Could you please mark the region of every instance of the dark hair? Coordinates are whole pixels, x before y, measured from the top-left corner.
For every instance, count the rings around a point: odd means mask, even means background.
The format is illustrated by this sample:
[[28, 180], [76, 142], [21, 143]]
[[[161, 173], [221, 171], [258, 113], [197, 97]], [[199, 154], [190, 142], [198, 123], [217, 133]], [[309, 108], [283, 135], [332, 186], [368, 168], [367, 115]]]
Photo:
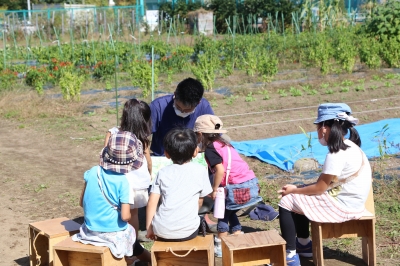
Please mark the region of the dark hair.
[[175, 91], [175, 99], [181, 102], [182, 102], [183, 105], [193, 107], [197, 106], [203, 96], [204, 92], [204, 88], [202, 84], [198, 80], [191, 78], [187, 78], [180, 82], [177, 87]]
[[191, 160], [195, 151], [197, 147], [197, 139], [196, 135], [193, 130], [186, 128], [175, 128], [170, 130], [164, 138], [163, 143], [165, 150], [171, 158], [174, 163], [178, 164], [182, 164], [187, 162]]
[[222, 145], [223, 146], [232, 146], [229, 142], [222, 137], [220, 133], [202, 133], [203, 139], [198, 142], [202, 141], [202, 145], [205, 147], [210, 144], [216, 141], [220, 142]]
[[140, 101], [136, 99], [131, 99], [125, 102], [123, 110], [121, 119], [120, 130], [128, 131], [136, 135], [137, 138], [142, 142], [143, 146], [143, 151], [149, 146], [150, 142], [148, 138], [151, 133], [151, 111], [149, 106], [146, 102]]
[[360, 147], [361, 147], [361, 140], [357, 130], [353, 126], [350, 122], [345, 120], [332, 119], [317, 124], [320, 126], [324, 125], [330, 127], [330, 132], [329, 137], [327, 142], [329, 151], [332, 153], [336, 153], [340, 150], [346, 150], [349, 146], [344, 143], [343, 138], [350, 130], [350, 135], [349, 140], [350, 140]]

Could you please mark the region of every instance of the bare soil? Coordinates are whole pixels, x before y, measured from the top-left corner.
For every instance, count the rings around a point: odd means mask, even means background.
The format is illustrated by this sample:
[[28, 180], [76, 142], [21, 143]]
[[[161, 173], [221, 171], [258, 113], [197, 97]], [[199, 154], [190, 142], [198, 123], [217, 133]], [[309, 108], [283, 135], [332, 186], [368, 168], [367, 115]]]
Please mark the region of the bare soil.
[[[0, 243], [0, 265], [29, 265], [28, 250], [28, 225], [33, 222], [60, 217], [78, 219], [84, 214], [77, 204], [83, 184], [83, 173], [98, 162], [98, 155], [103, 145], [106, 130], [115, 125], [117, 117], [112, 107], [89, 109], [90, 105], [98, 105], [114, 96], [115, 92], [104, 92], [94, 95], [83, 95], [80, 103], [68, 103], [60, 99], [53, 99], [49, 97], [54, 91], [47, 91], [47, 96], [41, 97], [30, 91], [3, 92], [0, 96], [0, 205], [2, 235]], [[221, 117], [230, 137], [236, 141], [258, 139], [301, 133], [300, 126], [309, 131], [316, 130], [312, 122], [315, 116], [318, 104], [325, 102], [347, 102], [363, 124], [383, 119], [400, 117], [400, 79], [386, 79], [382, 77], [391, 70], [385, 72], [361, 72], [351, 75], [335, 75], [323, 77], [299, 71], [290, 73], [281, 73], [275, 82], [265, 84], [245, 83], [246, 76], [237, 75], [215, 81], [218, 87], [227, 86], [236, 99], [213, 92], [208, 92], [205, 96], [211, 103], [216, 114]], [[285, 183], [295, 181], [290, 174], [253, 158], [245, 158], [263, 183], [262, 190], [265, 201], [277, 208], [276, 189]], [[342, 241], [327, 241], [325, 253], [326, 265], [362, 265], [360, 241], [354, 240]], [[383, 225], [386, 221], [384, 217], [377, 217], [377, 247], [378, 262], [384, 265], [399, 265], [399, 237], [388, 238], [383, 230], [393, 230]], [[375, 172], [399, 179], [400, 161], [399, 157], [390, 157], [383, 163], [377, 160], [372, 162]], [[246, 217], [241, 218], [245, 233], [257, 230], [279, 229], [279, 221], [270, 222], [252, 221]], [[289, 91], [291, 86], [299, 89], [307, 85], [316, 90], [316, 95], [292, 96]], [[119, 97], [140, 97], [137, 91], [120, 91]], [[280, 175], [279, 179], [270, 180], [263, 177], [273, 174]], [[312, 265], [312, 260], [302, 260], [302, 265]], [[173, 86], [165, 86], [165, 92], [173, 91]], [[349, 92], [339, 92], [343, 87], [350, 87]], [[382, 80], [371, 79], [373, 75], [381, 76]], [[286, 90], [287, 96], [279, 93], [282, 88]], [[342, 85], [344, 81], [352, 82], [352, 85]], [[270, 99], [264, 100], [266, 90]], [[297, 77], [306, 77], [298, 81]], [[375, 195], [375, 201], [380, 200]], [[332, 93], [326, 90], [332, 89]]]

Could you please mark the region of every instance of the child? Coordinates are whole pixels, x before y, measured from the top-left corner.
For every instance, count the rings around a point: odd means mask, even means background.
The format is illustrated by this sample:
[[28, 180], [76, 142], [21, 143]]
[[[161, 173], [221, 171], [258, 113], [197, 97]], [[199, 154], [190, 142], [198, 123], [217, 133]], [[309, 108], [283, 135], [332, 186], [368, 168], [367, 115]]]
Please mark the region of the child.
[[[318, 222], [339, 223], [354, 219], [359, 219], [364, 211], [364, 206], [371, 186], [372, 176], [370, 165], [366, 156], [360, 148], [361, 142], [358, 132], [353, 126], [358, 123], [358, 119], [350, 116], [351, 110], [349, 106], [343, 103], [328, 103], [319, 105], [318, 116], [314, 123], [317, 127], [319, 141], [321, 145], [327, 146], [329, 150], [320, 176], [316, 183], [305, 186], [285, 185], [278, 192], [282, 198], [279, 204], [280, 225], [283, 237], [287, 243], [287, 266], [300, 266], [299, 255], [312, 258], [312, 246], [309, 229], [309, 220]], [[344, 136], [350, 131], [350, 138], [345, 140]]]
[[189, 240], [194, 238], [198, 235], [200, 223], [200, 219], [198, 212], [203, 202], [203, 197], [212, 192], [206, 168], [196, 163], [191, 162], [191, 159], [197, 155], [197, 141], [195, 133], [191, 129], [181, 128], [176, 128], [167, 133], [164, 139], [165, 156], [173, 161], [173, 164], [165, 167], [160, 170], [152, 186], [147, 208], [146, 219], [147, 238], [163, 241], [177, 242]]
[[85, 185], [81, 195], [80, 204], [83, 208], [84, 212], [84, 222], [80, 229], [80, 233], [73, 236], [73, 240], [92, 245], [109, 247], [112, 254], [118, 258], [135, 255], [141, 260], [151, 262], [150, 253], [141, 246], [137, 240], [134, 228], [127, 222], [130, 220], [129, 191], [129, 184], [124, 174], [141, 167], [143, 159], [142, 143], [138, 140], [134, 134], [126, 131], [120, 131], [110, 137], [108, 144], [102, 151], [100, 157], [100, 164], [87, 171], [84, 175]]
[[111, 135], [115, 134], [119, 131], [127, 131], [133, 133], [139, 139], [143, 146], [144, 155], [143, 164], [140, 168], [133, 170], [126, 174], [129, 183], [130, 191], [130, 195], [129, 199], [131, 218], [129, 222], [135, 229], [137, 235], [139, 231], [138, 209], [147, 205], [148, 197], [148, 190], [151, 180], [151, 160], [149, 147], [150, 142], [148, 138], [151, 133], [151, 113], [149, 105], [145, 102], [135, 99], [131, 99], [124, 103], [124, 108], [122, 114], [120, 127], [118, 128], [114, 127], [107, 132], [105, 143], [106, 146]]
[[247, 163], [242, 160], [238, 153], [226, 140], [221, 137], [221, 133], [226, 133], [227, 131], [222, 129], [223, 123], [217, 116], [211, 115], [203, 115], [198, 117], [195, 123], [194, 130], [197, 134], [199, 141], [199, 145], [205, 149], [205, 158], [210, 169], [214, 176], [212, 198], [215, 199], [218, 187], [224, 187], [227, 193], [226, 198], [224, 219], [218, 219], [217, 229], [218, 231], [218, 236], [215, 240], [215, 255], [222, 258], [221, 243], [220, 237], [227, 235], [229, 230], [234, 234], [241, 234], [241, 225], [236, 214], [237, 210], [253, 205], [263, 199], [259, 195], [259, 189], [258, 180], [253, 171], [249, 169]]

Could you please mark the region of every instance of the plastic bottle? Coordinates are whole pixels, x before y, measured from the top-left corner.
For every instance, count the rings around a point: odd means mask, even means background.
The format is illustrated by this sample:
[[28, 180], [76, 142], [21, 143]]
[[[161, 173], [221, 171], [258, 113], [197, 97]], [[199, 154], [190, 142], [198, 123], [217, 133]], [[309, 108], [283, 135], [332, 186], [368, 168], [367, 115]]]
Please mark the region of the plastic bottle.
[[224, 218], [225, 208], [225, 190], [223, 187], [219, 187], [217, 190], [216, 199], [215, 197], [213, 216], [216, 218], [220, 219]]

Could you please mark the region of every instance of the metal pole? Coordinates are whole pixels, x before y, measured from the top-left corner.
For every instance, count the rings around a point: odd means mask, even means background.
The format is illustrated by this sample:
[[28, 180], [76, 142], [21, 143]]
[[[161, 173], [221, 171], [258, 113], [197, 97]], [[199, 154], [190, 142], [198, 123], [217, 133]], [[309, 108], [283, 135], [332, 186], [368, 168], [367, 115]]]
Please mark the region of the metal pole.
[[154, 99], [154, 46], [152, 46], [152, 102]]

